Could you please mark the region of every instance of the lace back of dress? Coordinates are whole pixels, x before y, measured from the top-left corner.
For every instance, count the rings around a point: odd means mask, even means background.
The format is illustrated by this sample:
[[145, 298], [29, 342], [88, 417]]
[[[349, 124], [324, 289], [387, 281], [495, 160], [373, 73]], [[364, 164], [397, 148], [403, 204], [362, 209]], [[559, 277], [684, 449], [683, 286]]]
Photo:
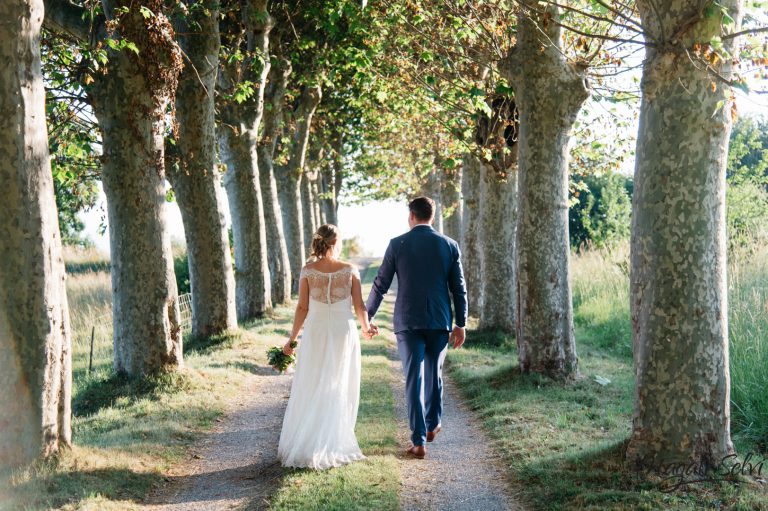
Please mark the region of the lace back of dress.
[[352, 279], [353, 275], [359, 278], [359, 274], [356, 268], [352, 267], [346, 267], [335, 272], [327, 273], [304, 267], [301, 271], [300, 278], [306, 278], [308, 282], [310, 297], [314, 300], [322, 303], [331, 304], [341, 301], [351, 296]]

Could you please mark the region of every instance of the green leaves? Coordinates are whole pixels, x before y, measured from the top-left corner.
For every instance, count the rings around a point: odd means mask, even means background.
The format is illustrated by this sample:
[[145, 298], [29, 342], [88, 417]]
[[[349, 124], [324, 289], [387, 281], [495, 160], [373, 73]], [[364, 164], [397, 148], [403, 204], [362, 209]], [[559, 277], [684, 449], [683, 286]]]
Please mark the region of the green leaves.
[[235, 85], [235, 89], [232, 95], [232, 99], [239, 104], [243, 103], [255, 94], [255, 86], [256, 84], [252, 81], [247, 80], [238, 83]]
[[[126, 39], [122, 39], [106, 38], [105, 41], [108, 47], [116, 51], [120, 51], [127, 50], [131, 51], [137, 55], [139, 55], [139, 50], [135, 43], [131, 42]], [[105, 52], [101, 53], [103, 54], [97, 55], [97, 58], [104, 66], [107, 62], [107, 56]]]
[[139, 7], [139, 9], [140, 13], [144, 19], [148, 19], [153, 18], [154, 14], [150, 9], [143, 5]]

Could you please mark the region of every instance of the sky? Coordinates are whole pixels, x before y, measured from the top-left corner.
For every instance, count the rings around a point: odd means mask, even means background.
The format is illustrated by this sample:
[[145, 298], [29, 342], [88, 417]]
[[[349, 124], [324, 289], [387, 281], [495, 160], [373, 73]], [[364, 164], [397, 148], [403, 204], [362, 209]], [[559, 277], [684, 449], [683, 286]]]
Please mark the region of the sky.
[[[390, 239], [408, 231], [408, 212], [406, 204], [393, 201], [382, 201], [361, 205], [342, 205], [339, 209], [339, 225], [343, 239], [358, 237], [364, 255], [382, 256]], [[85, 235], [93, 241], [98, 249], [108, 255], [109, 250], [109, 241], [108, 232], [103, 235], [99, 235], [99, 228], [102, 222], [102, 217], [106, 217], [106, 207], [103, 191], [97, 205], [93, 210], [80, 215], [85, 224]], [[183, 224], [178, 206], [174, 203], [167, 203], [167, 221], [173, 242], [183, 244], [184, 240]], [[224, 204], [224, 209], [229, 226], [228, 204]]]

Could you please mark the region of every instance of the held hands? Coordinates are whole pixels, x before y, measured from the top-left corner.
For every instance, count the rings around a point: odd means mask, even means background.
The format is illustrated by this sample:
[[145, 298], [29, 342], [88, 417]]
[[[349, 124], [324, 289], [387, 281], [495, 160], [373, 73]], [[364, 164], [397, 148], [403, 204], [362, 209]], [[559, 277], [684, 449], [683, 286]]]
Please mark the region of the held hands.
[[363, 330], [363, 336], [366, 340], [370, 340], [371, 339], [375, 336], [379, 334], [379, 330], [377, 326], [375, 324], [371, 324], [370, 323], [368, 331]]
[[463, 327], [455, 326], [452, 331], [449, 338], [449, 342], [453, 347], [455, 349], [459, 349], [463, 344], [465, 340], [465, 328]]

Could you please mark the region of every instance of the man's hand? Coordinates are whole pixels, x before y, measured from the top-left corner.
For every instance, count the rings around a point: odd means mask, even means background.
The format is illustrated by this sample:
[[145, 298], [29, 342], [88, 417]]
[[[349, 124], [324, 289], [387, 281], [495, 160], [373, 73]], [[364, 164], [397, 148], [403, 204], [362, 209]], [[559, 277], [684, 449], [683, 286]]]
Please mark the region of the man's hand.
[[450, 335], [449, 342], [455, 349], [459, 349], [463, 344], [465, 340], [465, 328], [463, 327], [455, 326], [452, 331]]

